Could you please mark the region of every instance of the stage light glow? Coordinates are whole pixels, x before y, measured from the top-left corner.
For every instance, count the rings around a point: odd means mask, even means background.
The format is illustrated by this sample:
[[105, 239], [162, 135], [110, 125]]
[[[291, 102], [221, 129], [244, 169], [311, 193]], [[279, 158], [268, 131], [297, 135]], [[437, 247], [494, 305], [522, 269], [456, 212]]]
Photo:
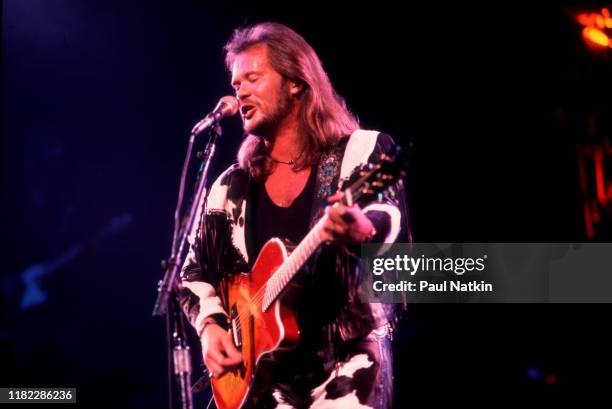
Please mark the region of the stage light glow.
[[608, 8], [602, 8], [599, 13], [593, 12], [583, 12], [576, 15], [576, 21], [584, 27], [582, 34], [584, 39], [589, 45], [597, 47], [612, 48], [612, 32], [608, 29], [612, 28], [612, 18]]
[[583, 35], [587, 41], [589, 41], [593, 43], [607, 48], [610, 44], [610, 40], [607, 35], [598, 29], [589, 27], [585, 27], [583, 31]]

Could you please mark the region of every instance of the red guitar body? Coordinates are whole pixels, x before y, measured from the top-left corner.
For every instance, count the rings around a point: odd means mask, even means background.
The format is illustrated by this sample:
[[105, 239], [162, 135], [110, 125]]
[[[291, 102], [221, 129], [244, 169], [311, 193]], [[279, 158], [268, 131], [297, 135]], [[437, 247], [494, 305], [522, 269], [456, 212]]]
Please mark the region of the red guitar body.
[[278, 239], [271, 239], [262, 248], [250, 274], [236, 276], [228, 285], [228, 301], [231, 324], [230, 331], [236, 345], [243, 355], [244, 364], [242, 368], [229, 372], [218, 378], [212, 378], [212, 385], [215, 402], [219, 409], [228, 409], [247, 408], [253, 406], [262, 390], [268, 387], [273, 363], [279, 352], [294, 348], [299, 339], [299, 330], [294, 312], [283, 304], [283, 297], [279, 297], [266, 311], [262, 311], [262, 299], [268, 279], [288, 257], [287, 251], [283, 243]]

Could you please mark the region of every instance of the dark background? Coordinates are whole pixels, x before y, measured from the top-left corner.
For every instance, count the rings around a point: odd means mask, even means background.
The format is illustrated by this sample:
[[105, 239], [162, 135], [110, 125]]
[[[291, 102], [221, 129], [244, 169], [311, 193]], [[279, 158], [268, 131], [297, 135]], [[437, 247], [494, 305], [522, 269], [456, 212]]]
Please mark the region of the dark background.
[[[166, 407], [165, 339], [162, 320], [151, 318], [161, 259], [168, 256], [178, 181], [189, 129], [225, 95], [231, 92], [221, 49], [236, 25], [271, 20], [287, 23], [313, 44], [337, 89], [366, 128], [384, 130], [405, 146], [413, 146], [415, 160], [408, 179], [415, 240], [422, 242], [574, 242], [585, 241], [576, 162], [576, 146], [586, 134], [585, 115], [610, 104], [612, 68], [608, 57], [592, 54], [581, 39], [580, 28], [567, 10], [583, 7], [592, 11], [591, 3], [556, 5], [515, 4], [477, 5], [410, 2], [402, 7], [381, 2], [359, 5], [356, 1], [331, 11], [331, 2], [267, 5], [248, 3], [213, 7], [202, 2], [26, 0], [4, 0], [2, 8], [2, 215], [3, 231], [1, 361], [2, 386], [77, 386], [80, 406]], [[610, 337], [604, 334], [610, 315], [609, 305], [412, 305], [395, 337], [397, 408], [409, 405], [414, 399], [445, 400], [450, 396], [429, 391], [462, 388], [475, 392], [485, 385], [515, 394], [555, 386], [599, 386], [609, 380]], [[39, 263], [57, 261], [78, 243], [84, 247], [41, 282], [48, 299], [25, 310], [18, 308], [23, 292], [22, 272]], [[210, 175], [215, 176], [230, 163], [241, 140], [239, 119], [228, 120]], [[120, 216], [130, 223], [104, 236], [99, 234]], [[470, 396], [456, 395], [453, 402], [468, 401]]]

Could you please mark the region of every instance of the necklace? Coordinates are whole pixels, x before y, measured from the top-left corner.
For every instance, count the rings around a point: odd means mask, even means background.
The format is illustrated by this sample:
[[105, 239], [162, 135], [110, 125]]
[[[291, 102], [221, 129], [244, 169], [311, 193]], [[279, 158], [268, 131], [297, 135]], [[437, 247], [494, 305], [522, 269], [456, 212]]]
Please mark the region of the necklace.
[[283, 164], [291, 166], [292, 170], [295, 171], [295, 169], [296, 161], [300, 159], [304, 151], [302, 151], [296, 158], [286, 161], [278, 160], [271, 157], [269, 159], [276, 163]]

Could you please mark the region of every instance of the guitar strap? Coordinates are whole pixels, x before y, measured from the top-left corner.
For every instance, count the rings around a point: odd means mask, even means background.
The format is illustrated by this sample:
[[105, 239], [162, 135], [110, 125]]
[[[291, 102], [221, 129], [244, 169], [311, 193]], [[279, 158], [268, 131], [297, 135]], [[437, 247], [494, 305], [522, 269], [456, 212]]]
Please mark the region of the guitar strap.
[[325, 208], [328, 204], [327, 197], [335, 193], [341, 186], [343, 182], [351, 176], [353, 172], [363, 164], [367, 163], [370, 155], [374, 150], [379, 132], [363, 130], [360, 129], [353, 132], [350, 137], [345, 140], [331, 149], [322, 153], [319, 158], [316, 168], [316, 183], [315, 190], [316, 194], [313, 201], [311, 210], [310, 225], [314, 226], [319, 219], [323, 214]]

